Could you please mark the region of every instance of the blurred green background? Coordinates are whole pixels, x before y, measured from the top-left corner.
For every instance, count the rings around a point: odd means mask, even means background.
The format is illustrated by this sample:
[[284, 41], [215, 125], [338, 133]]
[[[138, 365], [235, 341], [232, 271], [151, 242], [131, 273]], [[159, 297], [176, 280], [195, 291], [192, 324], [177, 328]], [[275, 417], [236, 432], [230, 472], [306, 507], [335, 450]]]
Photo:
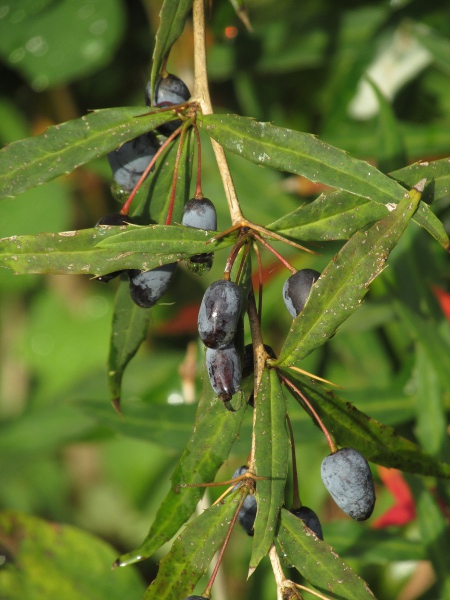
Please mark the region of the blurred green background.
[[[198, 373], [202, 358], [196, 334], [196, 311], [206, 286], [220, 276], [227, 256], [218, 254], [212, 271], [200, 280], [181, 267], [173, 288], [154, 310], [148, 338], [125, 373], [122, 402], [125, 419], [121, 421], [109, 405], [106, 370], [115, 281], [106, 286], [82, 276], [18, 276], [0, 268], [0, 507], [81, 528], [113, 545], [89, 591], [73, 597], [112, 598], [96, 581], [118, 582], [123, 575], [108, 569], [114, 557], [139, 545], [170, 483], [170, 473], [192, 429], [196, 397], [200, 389]], [[248, 0], [247, 7], [254, 32], [248, 32], [227, 0], [215, 0], [209, 12], [208, 55], [212, 100], [217, 112], [233, 112], [308, 132], [389, 172], [415, 160], [431, 160], [450, 155], [450, 4], [444, 1], [336, 2], [329, 0]], [[79, 117], [94, 108], [137, 105], [142, 108], [161, 2], [154, 0], [0, 0], [0, 144], [43, 132], [46, 126]], [[450, 396], [433, 371], [433, 336], [435, 331], [450, 345], [448, 322], [433, 292], [438, 285], [450, 316], [450, 259], [434, 241], [413, 225], [390, 258], [390, 267], [374, 283], [365, 304], [327, 345], [306, 359], [303, 367], [344, 387], [343, 395], [361, 410], [387, 424], [443, 460], [450, 461], [446, 412], [450, 407]], [[320, 463], [327, 450], [323, 439], [292, 400], [289, 404], [295, 428], [302, 501], [320, 514], [326, 539], [368, 581], [378, 598], [406, 600], [444, 598], [450, 587], [450, 570], [441, 557], [448, 547], [449, 487], [442, 482], [427, 481], [427, 497], [443, 536], [427, 535], [424, 516], [399, 493], [397, 500], [386, 486], [386, 473], [375, 470], [378, 500], [374, 516], [365, 524], [350, 522], [330, 501], [320, 479]], [[119, 208], [110, 191], [111, 176], [106, 157], [46, 185], [0, 203], [0, 237], [90, 227], [102, 216]], [[317, 196], [323, 189], [303, 179], [272, 172], [230, 155], [230, 164], [245, 216], [265, 225]], [[214, 586], [214, 600], [274, 599], [275, 589], [268, 561], [246, 582], [251, 540], [237, 529], [225, 556], [223, 578]], [[265, 271], [263, 326], [265, 341], [279, 351], [290, 324], [290, 317], [279, 309], [282, 283], [288, 274], [263, 251]], [[229, 226], [225, 199], [208, 141], [204, 140], [203, 192], [217, 204], [220, 230]], [[169, 56], [168, 70], [178, 75], [193, 89], [192, 28], [190, 22]], [[317, 246], [317, 258], [277, 246], [296, 267], [323, 268], [342, 243]], [[130, 599], [138, 596], [154, 575], [162, 553], [142, 563], [123, 585]], [[365, 73], [374, 81], [390, 103], [400, 155], [389, 155], [389, 132]], [[226, 479], [245, 461], [249, 450], [250, 414], [245, 429], [218, 477]], [[402, 502], [407, 507], [403, 522], [397, 510], [389, 527], [373, 528], [379, 517]], [[426, 323], [426, 340], [405, 321], [405, 305]], [[434, 208], [450, 232], [449, 194], [437, 202]], [[31, 586], [28, 598], [72, 597], [49, 589], [40, 592]], [[88, 566], [93, 541], [78, 540]], [[4, 598], [26, 597], [18, 586]], [[408, 478], [414, 495], [420, 493], [418, 480]], [[8, 555], [7, 543], [0, 537], [1, 554]], [[88, 578], [86, 565], [75, 578]]]

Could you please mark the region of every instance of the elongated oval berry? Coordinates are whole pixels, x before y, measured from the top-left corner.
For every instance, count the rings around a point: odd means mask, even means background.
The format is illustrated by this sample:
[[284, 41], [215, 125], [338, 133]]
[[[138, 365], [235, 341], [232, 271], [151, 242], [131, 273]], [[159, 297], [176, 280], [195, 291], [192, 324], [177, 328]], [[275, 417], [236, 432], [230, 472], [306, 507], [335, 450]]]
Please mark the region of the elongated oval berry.
[[318, 517], [316, 513], [311, 509], [305, 506], [300, 507], [302, 508], [291, 510], [292, 514], [302, 520], [307, 527], [312, 530], [319, 539], [323, 540], [323, 534], [321, 525]]
[[169, 286], [176, 269], [177, 263], [169, 263], [148, 271], [130, 270], [128, 271], [130, 283], [130, 292], [132, 300], [139, 306], [145, 308], [149, 308], [155, 305], [158, 300], [162, 297], [167, 290]]
[[206, 597], [194, 595], [192, 595], [188, 597], [184, 600], [209, 600]]
[[210, 348], [216, 349], [223, 348], [229, 344], [234, 338], [242, 306], [242, 294], [239, 286], [228, 280], [221, 279], [211, 284], [207, 289], [203, 297], [198, 316], [198, 329], [200, 337], [205, 345]]
[[[238, 520], [243, 528], [249, 536], [254, 536], [254, 526], [257, 510], [257, 503], [254, 494], [248, 494], [245, 498], [238, 515]], [[233, 479], [244, 474], [248, 470], [246, 466], [242, 466], [235, 471], [232, 477]], [[232, 489], [234, 490], [240, 487], [241, 483], [239, 483]]]
[[285, 282], [283, 288], [283, 297], [286, 307], [293, 318], [296, 318], [303, 309], [307, 301], [313, 284], [319, 278], [320, 274], [319, 272], [312, 269], [302, 269], [289, 277]]
[[[185, 83], [177, 76], [169, 73], [164, 77], [159, 77], [156, 82], [155, 86], [153, 103], [150, 94], [150, 82], [148, 82], [146, 89], [146, 102], [148, 106], [152, 105], [156, 107], [163, 107], [180, 104], [188, 101], [191, 95], [189, 90]], [[169, 135], [181, 125], [181, 120], [177, 119], [158, 127], [158, 131], [164, 135]]]
[[220, 349], [215, 349], [207, 348], [206, 353], [206, 366], [211, 385], [214, 391], [222, 401], [229, 401], [234, 394], [238, 391], [241, 381], [241, 364], [239, 356], [233, 344]]
[[153, 158], [159, 148], [159, 144], [156, 137], [152, 132], [148, 132], [137, 137], [127, 142], [108, 154], [108, 160], [115, 180], [122, 189], [130, 192], [135, 186]]
[[[210, 230], [217, 230], [217, 214], [214, 204], [207, 198], [192, 198], [186, 203], [182, 220], [182, 225], [194, 228]], [[189, 270], [197, 274], [202, 275], [211, 269], [213, 262], [213, 253], [204, 253], [191, 256], [187, 263]]]
[[359, 452], [351, 448], [343, 448], [324, 458], [321, 467], [321, 475], [324, 484], [338, 506], [348, 515], [358, 521], [367, 520], [373, 512], [375, 501], [375, 492], [372, 474], [367, 461]]

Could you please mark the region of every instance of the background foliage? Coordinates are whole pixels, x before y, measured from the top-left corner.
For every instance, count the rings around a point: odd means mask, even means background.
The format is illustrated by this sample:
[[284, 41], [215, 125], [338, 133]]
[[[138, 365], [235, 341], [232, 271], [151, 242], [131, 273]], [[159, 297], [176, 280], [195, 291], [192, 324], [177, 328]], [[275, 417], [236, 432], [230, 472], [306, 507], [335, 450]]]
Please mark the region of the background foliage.
[[[53, 528], [16, 512], [75, 526], [107, 541], [116, 549], [98, 547], [101, 542], [78, 531], [62, 530], [60, 543], [70, 550], [59, 558], [64, 569], [76, 555], [98, 570], [95, 576], [81, 564], [77, 573], [104, 583], [106, 598], [111, 580], [137, 598], [153, 576], [164, 549], [142, 564], [110, 573], [109, 566], [117, 555], [140, 545], [169, 486], [169, 476], [191, 432], [196, 407], [181, 398], [194, 401], [200, 389], [201, 352], [196, 330], [196, 312], [205, 287], [220, 276], [223, 265], [218, 253], [213, 271], [200, 280], [183, 269], [161, 305], [153, 309], [149, 336], [124, 376], [122, 401], [126, 420], [120, 421], [109, 406], [106, 368], [115, 283], [106, 287], [83, 276], [17, 276], [1, 268], [0, 497], [4, 532], [28, 526], [44, 545], [52, 545]], [[228, 2], [215, 2], [210, 15], [208, 44], [211, 91], [216, 112], [232, 112], [318, 135], [320, 139], [391, 172], [415, 160], [429, 161], [450, 155], [450, 10], [446, 2], [310, 2], [299, 8], [297, 0], [247, 1], [254, 32], [249, 35]], [[446, 413], [450, 407], [448, 379], [450, 293], [449, 256], [423, 230], [412, 224], [391, 256], [388, 269], [373, 283], [363, 306], [339, 329], [337, 336], [303, 360], [303, 367], [344, 387], [339, 396], [397, 431], [439, 459], [450, 462]], [[23, 0], [0, 3], [0, 53], [1, 57], [0, 140], [4, 145], [99, 108], [142, 105], [161, 2], [152, 1]], [[319, 512], [326, 540], [368, 581], [378, 598], [409, 600], [445, 598], [450, 586], [450, 572], [442, 558], [448, 555], [449, 488], [446, 481], [408, 477], [407, 483], [381, 468], [375, 472], [378, 499], [374, 517], [366, 524], [350, 522], [331, 503], [319, 477], [320, 462], [327, 451], [324, 440], [299, 408], [290, 407], [295, 426], [302, 501]], [[70, 175], [0, 202], [0, 236], [90, 228], [101, 216], [118, 208], [109, 190], [111, 175], [105, 158], [81, 166]], [[270, 224], [316, 197], [324, 188], [298, 176], [287, 176], [230, 155], [231, 168], [244, 213], [257, 223]], [[225, 557], [226, 585], [215, 585], [213, 598], [274, 598], [274, 586], [268, 562], [263, 561], [254, 576], [244, 584], [251, 548], [247, 535], [237, 529]], [[264, 337], [278, 352], [289, 330], [290, 317], [278, 310], [285, 273], [265, 253]], [[203, 188], [219, 209], [219, 229], [228, 227], [227, 210], [216, 167], [205, 142]], [[192, 34], [188, 25], [170, 55], [169, 68], [192, 88]], [[338, 236], [320, 246], [317, 258], [282, 248], [295, 267], [322, 269], [343, 244]], [[244, 415], [244, 428], [218, 478], [227, 479], [247, 458], [251, 415]], [[448, 177], [436, 162], [434, 210], [450, 232]], [[85, 597], [82, 587], [72, 586], [63, 597]], [[408, 170], [401, 181], [411, 186], [421, 178]], [[6, 588], [9, 598], [21, 597], [14, 580]], [[92, 563], [91, 553], [107, 557], [101, 566]], [[3, 554], [11, 553], [6, 535], [0, 539]], [[29, 552], [30, 570], [39, 569], [37, 548], [35, 560]], [[36, 598], [53, 597], [45, 589]], [[363, 76], [367, 72], [376, 89]]]

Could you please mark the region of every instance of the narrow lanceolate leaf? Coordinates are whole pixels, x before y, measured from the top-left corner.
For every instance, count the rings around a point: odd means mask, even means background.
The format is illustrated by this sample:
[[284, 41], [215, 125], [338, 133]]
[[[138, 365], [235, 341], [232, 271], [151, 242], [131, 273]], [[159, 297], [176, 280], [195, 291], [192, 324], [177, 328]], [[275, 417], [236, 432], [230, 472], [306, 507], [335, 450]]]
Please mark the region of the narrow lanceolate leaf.
[[128, 141], [172, 119], [174, 115], [169, 111], [144, 116], [149, 107], [122, 107], [95, 111], [78, 119], [50, 127], [41, 135], [12, 143], [0, 151], [0, 197], [13, 197], [27, 189], [40, 185], [59, 176], [70, 172], [79, 166], [106, 154]]
[[[143, 227], [127, 225], [128, 235], [122, 238], [121, 233], [126, 227], [104, 227], [74, 231], [21, 236], [0, 239], [0, 266], [9, 267], [17, 273], [80, 274], [101, 275], [124, 269], [137, 269], [148, 270], [163, 264], [187, 258], [193, 254], [205, 251], [212, 252], [230, 245], [234, 242], [234, 236], [228, 236], [210, 244], [205, 244], [216, 233], [179, 226], [152, 225]], [[110, 244], [103, 247], [102, 242]]]
[[150, 85], [151, 83], [151, 97], [153, 94], [156, 80], [161, 72], [165, 60], [169, 53], [171, 48], [183, 31], [188, 14], [193, 4], [193, 0], [164, 0], [160, 15], [160, 24], [156, 36], [154, 49]]
[[204, 493], [204, 488], [177, 487], [183, 484], [202, 483], [212, 481], [220, 467], [227, 458], [233, 443], [238, 436], [243, 417], [245, 413], [245, 407], [233, 413], [226, 410], [213, 393], [205, 369], [204, 371], [204, 388], [198, 407], [194, 432], [186, 446], [172, 477], [172, 488], [160, 506], [146, 539], [137, 549], [122, 556], [117, 561], [117, 566], [124, 566], [149, 557], [166, 542], [171, 539], [192, 514], [198, 502]]
[[221, 548], [234, 515], [239, 506], [240, 494], [234, 493], [227, 497], [224, 502], [210, 507], [188, 524], [174, 542], [170, 551], [160, 562], [157, 576], [144, 595], [144, 600], [179, 600], [188, 596], [194, 589], [200, 578], [204, 575], [214, 556], [215, 552]]
[[414, 183], [424, 178], [428, 180], [422, 196], [424, 201], [428, 203], [439, 200], [450, 193], [450, 158], [446, 158], [434, 161], [423, 161], [415, 163], [401, 169], [391, 172], [390, 176], [407, 187], [412, 187]]
[[[353, 158], [343, 151], [327, 144], [312, 135], [274, 126], [269, 123], [258, 122], [246, 117], [230, 115], [207, 115], [198, 117], [198, 124], [214, 139], [226, 149], [255, 163], [307, 177], [312, 181], [319, 182], [372, 200], [384, 204], [397, 204], [403, 196], [405, 190], [394, 181], [367, 163]], [[415, 221], [429, 232], [447, 250], [450, 246], [450, 241], [442, 224], [426, 204], [421, 204], [414, 217]]]
[[133, 358], [142, 342], [146, 337], [150, 319], [150, 309], [145, 309], [138, 306], [131, 300], [128, 278], [121, 280], [115, 298], [108, 362], [108, 380], [112, 403], [115, 408], [120, 409], [121, 384], [124, 371], [129, 362]]
[[383, 218], [389, 212], [386, 206], [344, 191], [338, 191], [328, 194], [323, 194], [311, 203], [304, 205], [273, 223], [267, 226], [267, 228], [296, 241], [322, 241], [347, 240], [357, 231], [370, 223]]
[[303, 392], [312, 403], [319, 416], [339, 446], [344, 447], [351, 447], [357, 450], [370, 461], [391, 468], [396, 468], [412, 473], [450, 478], [450, 465], [440, 461], [425, 452], [416, 444], [398, 435], [392, 427], [382, 424], [359, 410], [352, 404], [343, 400], [321, 383], [296, 373], [289, 369], [284, 369], [283, 373]]
[[257, 481], [256, 490], [256, 496], [258, 509], [254, 528], [255, 532], [250, 563], [250, 575], [255, 569], [261, 560], [268, 552], [274, 538], [278, 523], [279, 512], [284, 501], [284, 494], [287, 476], [288, 452], [288, 437], [286, 427], [286, 405], [278, 376], [275, 370], [265, 370], [263, 374], [255, 401], [255, 424], [254, 429], [256, 474], [267, 479]]
[[347, 600], [373, 600], [374, 596], [366, 583], [338, 555], [333, 548], [313, 535], [303, 522], [286, 510], [282, 508], [280, 527], [277, 537], [277, 541], [288, 562], [294, 565], [304, 578], [326, 597], [341, 598]]
[[280, 354], [278, 365], [285, 366], [295, 364], [321, 345], [335, 333], [337, 329], [359, 306], [368, 289], [370, 282], [381, 272], [390, 253], [397, 243], [416, 209], [421, 195], [413, 189], [388, 216], [377, 222], [367, 229], [356, 233], [326, 267], [321, 276], [313, 286], [307, 303], [304, 309], [294, 321]]
[[416, 501], [416, 506], [422, 542], [427, 551], [427, 557], [431, 560], [436, 577], [438, 589], [437, 588], [436, 598], [450, 598], [450, 572], [448, 568], [448, 556], [450, 556], [450, 529], [448, 521], [445, 517], [442, 509], [438, 504], [433, 496], [425, 486], [422, 481], [414, 477], [408, 477], [407, 480], [411, 487]]
[[407, 163], [407, 156], [403, 136], [393, 108], [391, 104], [378, 87], [368, 76], [367, 79], [377, 98], [379, 106], [376, 153], [377, 165], [380, 171], [386, 173]]
[[436, 323], [419, 314], [402, 302], [396, 301], [394, 305], [397, 313], [404, 322], [413, 336], [421, 345], [424, 352], [433, 366], [433, 368], [440, 380], [443, 387], [450, 393], [450, 347], [446, 339], [442, 336]]

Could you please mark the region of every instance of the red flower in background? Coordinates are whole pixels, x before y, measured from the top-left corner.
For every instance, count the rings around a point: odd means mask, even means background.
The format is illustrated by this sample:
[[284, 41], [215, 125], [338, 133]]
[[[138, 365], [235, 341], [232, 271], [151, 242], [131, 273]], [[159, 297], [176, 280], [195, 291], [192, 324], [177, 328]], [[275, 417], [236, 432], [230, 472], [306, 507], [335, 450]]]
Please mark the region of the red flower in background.
[[433, 291], [439, 302], [442, 310], [448, 320], [450, 320], [450, 293], [449, 293], [442, 289], [437, 286], [433, 286]]
[[391, 493], [395, 500], [395, 504], [376, 520], [372, 524], [372, 528], [383, 528], [391, 526], [399, 526], [404, 525], [415, 519], [416, 515], [414, 500], [413, 496], [409, 487], [403, 478], [401, 472], [395, 469], [389, 469], [378, 465], [378, 472], [381, 479], [385, 486]]

